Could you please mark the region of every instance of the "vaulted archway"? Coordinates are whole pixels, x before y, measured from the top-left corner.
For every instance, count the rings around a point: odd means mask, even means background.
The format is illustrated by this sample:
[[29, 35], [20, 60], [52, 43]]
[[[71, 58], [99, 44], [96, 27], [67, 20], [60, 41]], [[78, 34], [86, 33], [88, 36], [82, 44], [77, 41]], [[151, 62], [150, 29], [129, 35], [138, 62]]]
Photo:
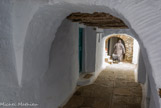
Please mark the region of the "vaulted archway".
[[[135, 37], [138, 41], [142, 50], [141, 52], [144, 59], [143, 60], [145, 64], [146, 68], [150, 81], [153, 98], [155, 100], [152, 104], [156, 105], [156, 108], [160, 106], [159, 102], [159, 98], [157, 90], [161, 87], [159, 78], [160, 74], [159, 72], [160, 68], [159, 65], [161, 64], [159, 60], [161, 59], [159, 53], [155, 53], [160, 51], [159, 47], [161, 43], [159, 42], [160, 38], [157, 38], [161, 33], [154, 33], [161, 28], [159, 24], [155, 23], [158, 21], [159, 22], [161, 16], [153, 17], [154, 18], [148, 16], [153, 16], [153, 14], [157, 14], [159, 12], [151, 7], [147, 7], [146, 1], [140, 2], [139, 3], [127, 1], [125, 2], [119, 3], [119, 1], [115, 2], [110, 1], [100, 1], [96, 2], [92, 1], [75, 3], [63, 3], [51, 5], [46, 5], [38, 9], [31, 20], [27, 30], [25, 39], [24, 48], [23, 53], [22, 51], [23, 58], [15, 58], [18, 59], [22, 59], [23, 63], [23, 67], [22, 76], [18, 76], [21, 78], [20, 82], [24, 88], [29, 88], [30, 86], [39, 85], [38, 82], [41, 78], [42, 83], [44, 81], [43, 76], [48, 69], [49, 63], [49, 53], [52, 43], [55, 38], [55, 34], [62, 22], [70, 13], [79, 11], [86, 12], [92, 12], [99, 11], [109, 13], [123, 20], [136, 36]], [[59, 102], [53, 104], [57, 107], [61, 103]], [[150, 40], [152, 39], [151, 34], [157, 39]], [[151, 22], [151, 18], [157, 19]], [[62, 97], [60, 100], [61, 101], [65, 100]], [[153, 27], [150, 23], [154, 23]], [[50, 80], [49, 78], [45, 80]], [[44, 90], [40, 92], [45, 92]], [[52, 94], [55, 95], [55, 93]], [[16, 64], [19, 65], [21, 64]], [[36, 94], [36, 89], [35, 92]]]

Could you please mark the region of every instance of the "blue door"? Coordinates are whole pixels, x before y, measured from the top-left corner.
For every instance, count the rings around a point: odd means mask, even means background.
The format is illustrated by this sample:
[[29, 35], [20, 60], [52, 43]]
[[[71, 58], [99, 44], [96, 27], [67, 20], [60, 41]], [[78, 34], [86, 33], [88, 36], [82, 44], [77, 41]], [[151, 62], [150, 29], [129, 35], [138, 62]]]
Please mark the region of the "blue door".
[[83, 35], [84, 29], [83, 28], [79, 28], [79, 73], [83, 72], [82, 71], [82, 60], [83, 56], [82, 58], [83, 54]]

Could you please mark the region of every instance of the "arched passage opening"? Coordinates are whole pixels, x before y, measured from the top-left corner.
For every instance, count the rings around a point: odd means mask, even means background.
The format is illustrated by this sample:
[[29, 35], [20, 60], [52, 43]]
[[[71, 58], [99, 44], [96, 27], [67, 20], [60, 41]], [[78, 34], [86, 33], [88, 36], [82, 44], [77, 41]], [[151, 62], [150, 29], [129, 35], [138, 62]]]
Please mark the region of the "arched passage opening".
[[[93, 6], [89, 7], [87, 4], [88, 9], [84, 9], [81, 7], [77, 5], [76, 4], [74, 8], [72, 4], [72, 6], [73, 10], [66, 5], [62, 5], [58, 6], [46, 6], [40, 9], [34, 16], [29, 25], [27, 33], [25, 40], [23, 60], [23, 71], [22, 82], [23, 86], [28, 86], [25, 88], [29, 88], [31, 86], [37, 85], [37, 84], [41, 78], [42, 83], [41, 86], [44, 87], [44, 86], [48, 88], [48, 90], [44, 89], [40, 91], [42, 93], [46, 91], [50, 91], [49, 94], [44, 94], [40, 96], [42, 100], [38, 100], [40, 101], [44, 100], [47, 98], [52, 100], [55, 95], [60, 93], [56, 93], [60, 90], [56, 90], [54, 93], [54, 87], [53, 85], [50, 89], [49, 85], [51, 84], [50, 82], [52, 78], [49, 78], [49, 76], [45, 76], [45, 80], [44, 81], [44, 76], [46, 73], [48, 69], [49, 65], [49, 53], [51, 46], [52, 43], [55, 38], [55, 34], [57, 29], [61, 23], [63, 19], [73, 11], [80, 11], [78, 10], [92, 12], [97, 10], [102, 11], [106, 11], [110, 13], [116, 14], [120, 14], [115, 16], [121, 16], [121, 13], [118, 13], [118, 11], [113, 11], [110, 9], [106, 9], [109, 7], [104, 6], [105, 8], [97, 6]], [[64, 97], [60, 97], [60, 99], [56, 99], [54, 105], [56, 107], [61, 103], [59, 102], [64, 100]], [[145, 48], [140, 37], [137, 37], [141, 46], [143, 49]], [[61, 8], [63, 6], [67, 6], [65, 10]], [[59, 13], [59, 17], [55, 17], [57, 13]], [[47, 101], [44, 101], [43, 104], [46, 105]], [[30, 86], [31, 81], [35, 81]], [[53, 107], [53, 102], [49, 106]], [[129, 21], [124, 18], [123, 21]], [[56, 81], [56, 78], [54, 81], [54, 78], [52, 82]], [[35, 94], [39, 95], [36, 93], [37, 91], [35, 90]], [[146, 59], [148, 59], [148, 57], [146, 56], [143, 58], [147, 57]], [[42, 97], [46, 97], [43, 100]], [[152, 80], [153, 83], [153, 77], [151, 80]], [[34, 41], [37, 40], [38, 38], [38, 41]], [[50, 95], [53, 94], [52, 96]], [[51, 96], [52, 98], [49, 97]]]
[[[117, 40], [121, 40], [121, 42], [123, 45], [125, 50], [125, 54], [123, 54], [123, 60], [121, 61], [131, 63], [138, 64], [139, 52], [140, 48], [138, 43], [137, 40], [130, 36], [126, 34], [111, 34], [113, 35], [109, 35], [105, 37], [105, 52], [106, 54], [104, 55], [109, 56], [112, 58], [112, 54], [114, 53], [114, 48], [115, 44], [119, 41]], [[107, 59], [106, 60], [107, 62]]]

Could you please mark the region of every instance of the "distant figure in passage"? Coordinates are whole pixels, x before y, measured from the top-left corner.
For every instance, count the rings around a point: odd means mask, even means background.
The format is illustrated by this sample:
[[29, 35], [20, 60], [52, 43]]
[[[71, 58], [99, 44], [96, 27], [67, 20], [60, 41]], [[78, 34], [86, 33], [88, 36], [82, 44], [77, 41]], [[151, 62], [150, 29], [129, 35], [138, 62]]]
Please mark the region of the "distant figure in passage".
[[121, 41], [122, 40], [118, 40], [118, 41], [114, 46], [114, 53], [112, 54], [113, 60], [118, 60], [118, 62], [122, 61], [123, 57], [123, 54], [125, 54], [125, 48]]

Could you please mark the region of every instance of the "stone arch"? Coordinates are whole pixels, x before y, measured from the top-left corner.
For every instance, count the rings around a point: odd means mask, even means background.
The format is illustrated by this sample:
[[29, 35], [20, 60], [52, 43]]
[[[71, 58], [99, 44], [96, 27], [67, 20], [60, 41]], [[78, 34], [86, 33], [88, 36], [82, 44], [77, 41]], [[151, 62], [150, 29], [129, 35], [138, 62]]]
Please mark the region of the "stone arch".
[[113, 34], [111, 35], [110, 35], [106, 38], [105, 43], [107, 45], [109, 39], [113, 37], [116, 37], [121, 39], [124, 41], [125, 51], [126, 49], [125, 54], [124, 61], [131, 63], [132, 63], [133, 53], [133, 43], [134, 39], [130, 36], [125, 34]]
[[[70, 13], [79, 11], [84, 12], [89, 12], [100, 11], [107, 12], [117, 17], [121, 18], [136, 35], [137, 37], [136, 38], [138, 41], [142, 50], [142, 52], [147, 72], [148, 72], [154, 100], [155, 100], [155, 103], [156, 107], [159, 107], [159, 97], [157, 94], [157, 90], [160, 86], [161, 88], [161, 83], [159, 83], [161, 74], [159, 71], [161, 67], [160, 68], [161, 62], [160, 63], [161, 58], [159, 52], [161, 51], [160, 47], [156, 47], [161, 45], [160, 41], [161, 39], [161, 38], [157, 39], [161, 34], [160, 32], [156, 33], [154, 32], [158, 31], [161, 27], [159, 22], [157, 25], [156, 21], [160, 21], [161, 17], [161, 16], [153, 17], [149, 17], [149, 15], [159, 14], [158, 10], [151, 7], [147, 7], [147, 5], [146, 1], [141, 2], [139, 3], [135, 2], [131, 2], [125, 1], [120, 3], [119, 1], [115, 2], [109, 0], [107, 1], [91, 1], [81, 2], [77, 4], [71, 4], [73, 5], [64, 3], [52, 5], [47, 5], [43, 7], [40, 8], [35, 14], [28, 27], [24, 45], [23, 60], [23, 69], [22, 84], [24, 84], [31, 81], [36, 77], [34, 76], [39, 76], [37, 79], [41, 78], [41, 75], [45, 73], [48, 68], [49, 54], [50, 47], [52, 42], [53, 41], [55, 36], [54, 35], [57, 29], [65, 17], [70, 14]], [[156, 39], [150, 40], [154, 37], [150, 36], [152, 35], [157, 38]], [[150, 19], [155, 19], [157, 20], [151, 22]], [[155, 25], [151, 26], [151, 24], [152, 23]], [[155, 58], [157, 59], [152, 59]]]

